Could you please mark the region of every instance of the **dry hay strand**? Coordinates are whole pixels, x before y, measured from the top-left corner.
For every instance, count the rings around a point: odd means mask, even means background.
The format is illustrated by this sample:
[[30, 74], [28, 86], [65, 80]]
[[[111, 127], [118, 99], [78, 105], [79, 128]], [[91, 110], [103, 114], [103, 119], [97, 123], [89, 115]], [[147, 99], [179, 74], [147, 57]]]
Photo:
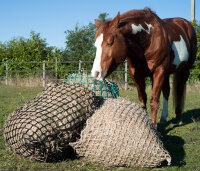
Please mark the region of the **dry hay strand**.
[[111, 82], [107, 80], [101, 81], [96, 80], [94, 77], [87, 75], [83, 75], [75, 73], [73, 74], [68, 75], [67, 80], [68, 83], [78, 83], [91, 90], [95, 93], [96, 96], [107, 98], [115, 98], [119, 97], [119, 88], [117, 83]]
[[81, 138], [76, 142], [70, 144], [76, 151], [79, 156], [84, 156], [88, 160], [110, 166], [124, 166], [147, 167], [152, 167], [159, 166], [163, 161], [167, 160], [169, 165], [171, 161], [171, 158], [169, 154], [163, 146], [163, 144], [159, 138], [158, 132], [153, 124], [149, 118], [147, 112], [136, 104], [135, 103], [119, 98], [121, 99], [109, 99], [105, 102], [101, 108], [96, 111], [94, 115], [89, 118], [86, 123], [86, 127], [84, 129], [81, 133]]
[[67, 155], [70, 149], [68, 143], [76, 140], [80, 136], [80, 132], [82, 129], [88, 117], [92, 115], [99, 104], [98, 100], [94, 93], [78, 84], [50, 84], [32, 100], [19, 109], [13, 112], [9, 117], [4, 126], [4, 136], [6, 144], [10, 149], [16, 153], [28, 158], [46, 162], [56, 161], [63, 160]]

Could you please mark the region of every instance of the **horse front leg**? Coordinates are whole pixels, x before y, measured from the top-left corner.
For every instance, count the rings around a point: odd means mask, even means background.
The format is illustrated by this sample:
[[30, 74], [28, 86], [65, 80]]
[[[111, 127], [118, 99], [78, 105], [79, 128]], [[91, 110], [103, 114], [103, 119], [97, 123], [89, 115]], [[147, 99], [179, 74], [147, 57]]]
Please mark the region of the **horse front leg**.
[[138, 73], [138, 72], [133, 65], [130, 59], [131, 58], [127, 58], [127, 60], [129, 67], [130, 74], [135, 85], [137, 89], [138, 95], [139, 100], [142, 108], [146, 109], [147, 97], [145, 90], [146, 86], [145, 81], [145, 77], [142, 75]]
[[164, 73], [164, 68], [161, 66], [157, 68], [156, 69], [153, 74], [153, 85], [152, 94], [150, 102], [150, 104], [152, 115], [152, 122], [153, 122], [156, 127], [157, 125], [156, 120], [158, 108], [159, 108], [159, 100], [160, 96], [164, 81], [165, 77]]
[[162, 114], [160, 120], [160, 124], [165, 123], [167, 119], [168, 113], [168, 102], [170, 91], [169, 76], [168, 74], [166, 77], [165, 75], [165, 78], [162, 90], [163, 96], [163, 105]]
[[138, 92], [138, 96], [140, 103], [141, 107], [145, 109], [146, 109], [147, 97], [145, 90], [146, 86], [145, 81], [145, 77], [141, 77], [135, 76], [133, 79], [133, 80]]
[[142, 108], [146, 109], [147, 97], [145, 90], [146, 86], [145, 81], [145, 77], [140, 76], [136, 73], [132, 74], [134, 73], [130, 72], [132, 79], [133, 80], [136, 87], [137, 88], [138, 96], [140, 103], [140, 104]]

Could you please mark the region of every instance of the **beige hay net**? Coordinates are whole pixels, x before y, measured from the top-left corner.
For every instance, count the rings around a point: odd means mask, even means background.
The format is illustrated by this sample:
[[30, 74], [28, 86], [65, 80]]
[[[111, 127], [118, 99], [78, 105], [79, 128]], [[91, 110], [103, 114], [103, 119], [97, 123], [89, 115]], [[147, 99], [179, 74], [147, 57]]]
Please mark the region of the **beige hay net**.
[[159, 137], [156, 129], [149, 118], [145, 110], [141, 108], [136, 104], [126, 100], [119, 98], [121, 99], [109, 99], [104, 103], [102, 107], [95, 112], [87, 121], [86, 127], [84, 129], [81, 133], [81, 137], [79, 141], [70, 144], [76, 151], [79, 156], [83, 156], [92, 161], [101, 163], [105, 165], [114, 166], [129, 166], [150, 167], [154, 167], [160, 165], [162, 161], [167, 160], [168, 164], [170, 164], [171, 160], [169, 153], [165, 150], [161, 141]]
[[4, 135], [6, 144], [16, 153], [29, 158], [41, 161], [55, 161], [62, 160], [65, 156], [68, 151], [68, 147], [69, 142], [75, 141], [78, 136], [85, 123], [87, 118], [91, 116], [98, 105], [98, 100], [93, 92], [77, 84], [49, 84], [41, 93], [28, 103], [24, 106], [11, 114], [6, 122], [4, 126]]

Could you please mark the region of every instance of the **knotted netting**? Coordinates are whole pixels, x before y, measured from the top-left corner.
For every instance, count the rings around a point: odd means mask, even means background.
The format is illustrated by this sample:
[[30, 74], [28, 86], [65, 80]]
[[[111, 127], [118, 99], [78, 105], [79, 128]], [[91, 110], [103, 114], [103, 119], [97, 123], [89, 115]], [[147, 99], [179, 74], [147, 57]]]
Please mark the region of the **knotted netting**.
[[84, 75], [76, 73], [72, 74], [68, 74], [66, 82], [69, 83], [78, 83], [93, 91], [95, 94], [97, 96], [105, 98], [118, 98], [119, 96], [119, 89], [118, 84], [107, 80], [101, 81], [97, 80], [93, 77], [89, 75]]
[[81, 131], [88, 117], [92, 115], [99, 104], [99, 101], [92, 91], [85, 88], [78, 84], [50, 84], [40, 93], [32, 100], [19, 109], [13, 112], [5, 123], [4, 128], [4, 135], [5, 141], [12, 151], [25, 157], [41, 161], [56, 161], [63, 160], [67, 154], [69, 149], [69, 142], [75, 141], [77, 137], [79, 137]]
[[94, 162], [98, 162], [110, 166], [124, 166], [147, 167], [155, 167], [160, 165], [163, 161], [167, 160], [169, 165], [171, 161], [171, 158], [167, 150], [163, 146], [163, 144], [159, 138], [158, 132], [153, 124], [149, 118], [147, 112], [136, 104], [132, 102], [120, 98], [118, 99], [110, 99], [106, 100], [102, 107], [95, 112], [86, 122], [86, 126], [81, 133], [81, 138], [76, 142], [70, 144], [76, 151], [79, 156], [83, 156], [87, 159]]

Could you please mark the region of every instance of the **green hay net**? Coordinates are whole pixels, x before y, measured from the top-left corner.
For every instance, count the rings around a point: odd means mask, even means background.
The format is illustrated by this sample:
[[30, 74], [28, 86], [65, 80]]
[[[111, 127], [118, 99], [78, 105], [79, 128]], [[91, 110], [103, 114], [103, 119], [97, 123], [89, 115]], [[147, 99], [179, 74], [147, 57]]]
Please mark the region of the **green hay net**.
[[93, 77], [89, 75], [84, 75], [76, 73], [72, 74], [69, 74], [67, 77], [66, 82], [69, 83], [78, 83], [93, 91], [96, 95], [97, 96], [105, 98], [118, 98], [119, 96], [119, 88], [117, 83], [111, 82], [107, 80], [101, 81], [97, 80]]

